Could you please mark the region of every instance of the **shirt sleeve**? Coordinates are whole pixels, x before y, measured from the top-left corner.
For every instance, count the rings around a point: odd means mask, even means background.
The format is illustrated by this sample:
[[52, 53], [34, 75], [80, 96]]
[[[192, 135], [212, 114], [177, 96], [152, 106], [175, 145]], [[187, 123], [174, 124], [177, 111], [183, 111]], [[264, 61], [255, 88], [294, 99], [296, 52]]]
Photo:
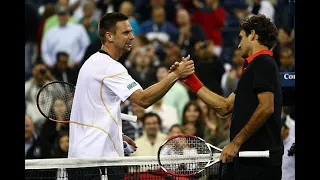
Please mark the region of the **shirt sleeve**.
[[[275, 85], [277, 81], [277, 74], [275, 65], [272, 62], [265, 59], [255, 59], [254, 62], [254, 70], [253, 87], [255, 91], [257, 94], [260, 93], [268, 91], [274, 93], [275, 91]], [[261, 58], [264, 56], [260, 57]]]
[[119, 63], [115, 63], [109, 68], [108, 69], [108, 73], [109, 75], [104, 79], [103, 83], [120, 98], [123, 102], [135, 91], [139, 89], [142, 89], [141, 85], [131, 77], [128, 73], [126, 69], [123, 65]]

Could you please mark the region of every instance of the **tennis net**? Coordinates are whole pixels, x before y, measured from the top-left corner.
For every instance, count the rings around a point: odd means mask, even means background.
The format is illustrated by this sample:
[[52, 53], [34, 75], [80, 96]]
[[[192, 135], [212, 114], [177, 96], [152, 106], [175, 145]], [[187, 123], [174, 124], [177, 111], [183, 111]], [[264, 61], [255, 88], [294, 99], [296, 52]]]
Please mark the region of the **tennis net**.
[[[105, 158], [79, 158], [69, 159], [65, 158], [51, 159], [41, 159], [25, 160], [25, 179], [28, 180], [97, 180], [161, 180], [207, 180], [207, 179], [214, 180], [218, 180], [220, 176], [220, 163], [216, 163], [206, 169], [197, 175], [190, 177], [176, 177], [168, 174], [162, 170], [158, 163], [157, 156], [146, 156], [132, 157]], [[173, 159], [172, 164], [174, 165], [175, 161]]]

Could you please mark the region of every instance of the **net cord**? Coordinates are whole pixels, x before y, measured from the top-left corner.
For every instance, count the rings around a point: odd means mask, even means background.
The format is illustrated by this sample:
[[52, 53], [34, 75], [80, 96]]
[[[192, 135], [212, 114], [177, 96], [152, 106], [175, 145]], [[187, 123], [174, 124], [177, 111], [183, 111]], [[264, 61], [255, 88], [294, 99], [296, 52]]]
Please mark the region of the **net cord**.
[[[74, 168], [89, 167], [112, 166], [133, 166], [158, 165], [158, 161], [157, 156], [146, 156], [132, 157], [108, 157], [100, 158], [102, 157], [88, 158], [61, 158], [39, 159], [29, 159], [25, 160], [25, 169], [46, 169], [67, 168]], [[208, 162], [212, 154], [199, 154], [194, 157], [190, 157], [182, 156], [167, 157], [169, 158], [166, 163], [185, 163], [186, 161], [190, 161], [190, 159], [194, 159], [194, 162]]]

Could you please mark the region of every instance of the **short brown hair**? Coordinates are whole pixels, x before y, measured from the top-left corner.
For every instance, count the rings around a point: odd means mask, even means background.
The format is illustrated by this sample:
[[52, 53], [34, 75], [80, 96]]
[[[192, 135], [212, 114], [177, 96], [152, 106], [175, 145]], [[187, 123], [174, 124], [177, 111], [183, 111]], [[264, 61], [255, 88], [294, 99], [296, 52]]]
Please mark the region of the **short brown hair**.
[[103, 44], [105, 41], [105, 34], [106, 32], [110, 32], [115, 33], [115, 26], [117, 22], [122, 21], [128, 20], [128, 17], [125, 15], [121, 13], [117, 12], [113, 12], [111, 13], [107, 13], [104, 15], [102, 17], [99, 21], [98, 26], [98, 31], [101, 43]]
[[273, 22], [263, 14], [257, 14], [259, 15], [254, 15], [250, 17], [245, 18], [241, 20], [239, 26], [240, 30], [246, 31], [245, 32], [247, 37], [251, 32], [253, 29], [259, 37], [258, 40], [262, 45], [267, 46], [269, 50], [275, 45], [276, 45], [278, 38], [278, 32], [277, 28]]

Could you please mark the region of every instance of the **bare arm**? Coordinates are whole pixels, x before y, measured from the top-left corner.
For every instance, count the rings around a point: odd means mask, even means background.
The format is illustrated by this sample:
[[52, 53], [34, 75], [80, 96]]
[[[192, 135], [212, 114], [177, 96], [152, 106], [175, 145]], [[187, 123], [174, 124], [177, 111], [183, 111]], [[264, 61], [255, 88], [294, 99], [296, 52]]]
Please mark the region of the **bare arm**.
[[221, 116], [225, 116], [229, 114], [233, 111], [233, 107], [234, 103], [235, 95], [236, 94], [232, 93], [227, 97], [229, 98], [225, 98], [211, 91], [207, 88], [204, 86], [203, 86], [196, 93], [198, 97], [211, 107]]
[[231, 141], [240, 146], [258, 130], [272, 114], [274, 111], [274, 95], [273, 93], [268, 91], [268, 92], [259, 93], [258, 96], [259, 104], [248, 122], [243, 128], [235, 137], [235, 138]]
[[[235, 94], [233, 93], [232, 93], [226, 98], [215, 93], [211, 91], [202, 84], [198, 78], [192, 78], [194, 79], [189, 82], [196, 83], [197, 85], [196, 81], [204, 86], [200, 87], [200, 89], [197, 89], [196, 94], [197, 96], [212, 108], [221, 116], [223, 117], [228, 115], [228, 114], [232, 113], [233, 109], [234, 102], [235, 98]], [[173, 71], [181, 65], [177, 62], [175, 62], [170, 68], [169, 72], [171, 72]], [[190, 87], [186, 81], [183, 82], [191, 88]], [[190, 79], [190, 78], [191, 77], [187, 78]]]
[[174, 84], [178, 79], [178, 77], [175, 73], [171, 73], [161, 81], [149, 87], [144, 90], [138, 90], [136, 91], [129, 97], [130, 101], [135, 103], [142, 107], [146, 108], [148, 107], [162, 98], [167, 92]]
[[136, 91], [129, 97], [130, 101], [135, 103], [142, 107], [147, 108], [151, 105], [160, 100], [166, 93], [174, 84], [177, 80], [186, 78], [190, 75], [194, 73], [194, 65], [192, 60], [189, 60], [191, 56], [187, 56], [189, 57], [183, 59], [184, 62], [181, 65], [162, 80], [159, 82], [149, 87], [144, 90], [138, 90]]

